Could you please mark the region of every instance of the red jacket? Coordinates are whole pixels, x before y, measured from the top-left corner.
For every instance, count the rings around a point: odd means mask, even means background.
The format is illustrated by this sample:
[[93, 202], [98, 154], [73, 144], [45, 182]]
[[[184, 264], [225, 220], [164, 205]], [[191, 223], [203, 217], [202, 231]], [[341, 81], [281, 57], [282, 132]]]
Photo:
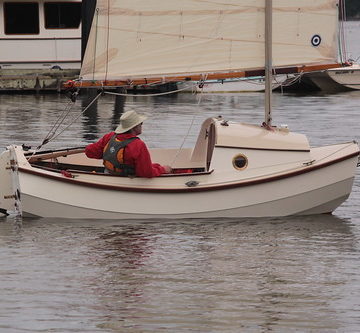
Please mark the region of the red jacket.
[[[165, 170], [161, 165], [156, 163], [152, 163], [150, 155], [145, 143], [141, 140], [137, 139], [128, 144], [125, 149], [124, 156], [124, 163], [135, 166], [135, 172], [136, 176], [150, 178], [158, 176], [167, 172]], [[110, 132], [104, 136], [95, 143], [90, 144], [86, 147], [85, 152], [86, 156], [90, 158], [101, 159], [103, 155], [104, 148], [111, 138], [116, 132]], [[117, 135], [118, 140], [123, 140], [135, 137], [135, 135], [131, 134], [122, 133]]]

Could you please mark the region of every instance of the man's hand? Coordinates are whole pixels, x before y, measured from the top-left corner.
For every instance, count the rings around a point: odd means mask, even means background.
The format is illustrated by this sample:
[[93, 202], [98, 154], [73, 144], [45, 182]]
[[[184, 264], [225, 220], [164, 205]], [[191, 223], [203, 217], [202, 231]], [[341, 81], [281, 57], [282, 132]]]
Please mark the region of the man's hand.
[[166, 165], [164, 166], [163, 166], [165, 170], [166, 175], [167, 174], [172, 173], [172, 168], [170, 166]]

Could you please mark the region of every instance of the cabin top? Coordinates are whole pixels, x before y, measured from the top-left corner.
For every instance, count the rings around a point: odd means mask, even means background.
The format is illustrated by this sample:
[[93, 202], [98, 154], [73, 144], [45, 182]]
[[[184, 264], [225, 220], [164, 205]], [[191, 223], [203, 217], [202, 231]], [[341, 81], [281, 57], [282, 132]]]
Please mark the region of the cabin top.
[[219, 119], [215, 119], [216, 133], [216, 146], [232, 147], [236, 147], [252, 149], [286, 150], [295, 151], [310, 151], [309, 141], [305, 135], [291, 132], [286, 128], [279, 128], [275, 127], [269, 130], [261, 126], [241, 123], [230, 122]]

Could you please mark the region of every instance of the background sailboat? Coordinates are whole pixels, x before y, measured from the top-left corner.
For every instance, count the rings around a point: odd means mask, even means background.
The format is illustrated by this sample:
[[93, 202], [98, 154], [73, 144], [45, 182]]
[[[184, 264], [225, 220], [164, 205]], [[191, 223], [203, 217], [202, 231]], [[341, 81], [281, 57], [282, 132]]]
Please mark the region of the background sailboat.
[[[350, 3], [343, 0], [339, 2], [340, 10], [339, 35], [339, 58], [342, 65], [337, 68], [306, 73], [298, 80], [293, 82], [289, 85], [284, 87], [284, 91], [288, 90], [297, 91], [295, 90], [323, 91], [327, 93], [334, 93], [360, 89], [360, 66], [358, 62], [360, 58], [360, 53], [358, 46], [360, 43], [360, 38], [357, 29], [359, 25], [358, 21], [348, 21], [347, 18], [346, 12], [350, 12], [344, 7]], [[352, 43], [348, 43], [351, 39]]]
[[153, 161], [170, 165], [177, 171], [184, 169], [191, 172], [167, 175], [151, 179], [119, 177], [104, 174], [101, 161], [91, 161], [85, 157], [81, 149], [39, 152], [25, 152], [22, 147], [11, 146], [0, 157], [1, 177], [7, 179], [5, 191], [13, 194], [12, 201], [0, 200], [0, 207], [7, 212], [14, 210], [28, 215], [91, 218], [159, 218], [234, 216], [277, 216], [331, 212], [349, 196], [353, 182], [359, 151], [358, 144], [351, 142], [312, 149], [305, 135], [292, 133], [286, 128], [271, 127], [271, 72], [282, 73], [301, 72], [338, 66], [336, 45], [338, 4], [336, 0], [302, 1], [295, 3], [289, 0], [263, 1], [259, 0], [200, 2], [194, 0], [174, 1], [147, 1], [103, 0], [98, 2], [79, 81], [69, 83], [68, 87], [131, 87], [138, 84], [174, 81], [188, 81], [226, 78], [266, 74], [266, 94], [265, 121], [263, 126], [234, 123], [218, 117], [204, 120], [194, 148], [157, 149], [151, 150]]
[[308, 82], [308, 86], [313, 88], [313, 90], [320, 90], [329, 93], [339, 92], [353, 90], [360, 90], [360, 65], [356, 63], [345, 67], [340, 67], [317, 72], [311, 72], [304, 75], [301, 80]]

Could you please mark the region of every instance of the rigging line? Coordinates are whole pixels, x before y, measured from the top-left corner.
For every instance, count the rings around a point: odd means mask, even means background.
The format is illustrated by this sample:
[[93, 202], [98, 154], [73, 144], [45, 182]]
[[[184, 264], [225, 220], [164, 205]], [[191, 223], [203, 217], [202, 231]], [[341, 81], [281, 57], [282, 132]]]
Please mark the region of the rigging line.
[[292, 84], [298, 82], [296, 81], [300, 81], [302, 76], [303, 76], [303, 71], [302, 73], [296, 74], [295, 75], [293, 78], [289, 78], [285, 80], [282, 82], [278, 82], [282, 87], [286, 87], [292, 85]]
[[93, 58], [93, 80], [95, 80], [96, 61], [97, 44], [98, 36], [98, 26], [99, 12], [99, 8], [96, 8], [96, 14], [95, 37], [94, 53]]
[[280, 84], [281, 94], [284, 94], [283, 87], [288, 87], [298, 82], [301, 82], [301, 79], [304, 74], [304, 72], [302, 71], [299, 73], [295, 74], [295, 75], [292, 79], [288, 79], [284, 81]]
[[[301, 163], [301, 164], [293, 166], [290, 167], [279, 171], [275, 171], [265, 175], [272, 175], [289, 171], [296, 170], [303, 168], [305, 163], [309, 162], [308, 158], [307, 160], [303, 160], [290, 162], [278, 163], [256, 167], [255, 167], [251, 170], [255, 170], [268, 169], [274, 167], [276, 167], [288, 165], [297, 163]], [[257, 178], [257, 176], [256, 176], [249, 178]]]
[[[271, 167], [282, 166], [295, 163], [303, 163], [299, 166], [295, 166], [281, 171], [282, 172], [286, 171], [290, 171], [296, 169], [304, 167], [305, 164], [311, 162], [310, 166], [316, 162], [320, 162], [325, 159], [326, 159], [339, 152], [347, 148], [353, 144], [354, 143], [349, 143], [347, 146], [339, 148], [339, 149], [327, 155], [320, 159], [315, 160], [311, 160], [307, 159], [290, 162], [277, 163], [269, 165], [260, 166], [258, 167], [254, 167], [253, 170], [257, 170], [267, 168], [270, 166]], [[274, 172], [277, 173], [279, 172]]]
[[[261, 175], [262, 176], [253, 176], [241, 179], [243, 181], [247, 181], [255, 179], [261, 179], [278, 175], [281, 175], [287, 172], [296, 171], [300, 169], [304, 168], [304, 166], [296, 166], [294, 167], [282, 170], [277, 172], [273, 172]], [[233, 180], [229, 180], [229, 181], [220, 182], [217, 184], [230, 184], [234, 182]], [[253, 168], [256, 169], [261, 169], [261, 167], [257, 168]]]
[[[195, 112], [193, 116], [187, 132], [183, 139], [183, 140], [174, 157], [171, 163], [170, 162], [170, 167], [172, 167], [177, 159], [180, 153], [180, 152], [184, 145], [186, 140], [188, 137], [190, 133], [190, 131], [193, 126], [196, 116], [197, 113]], [[201, 88], [201, 94], [200, 92], [199, 99], [197, 105], [198, 109], [199, 107], [203, 96], [203, 92]], [[204, 77], [203, 81], [205, 81], [207, 78], [208, 74], [207, 73]]]
[[[70, 104], [73, 102], [69, 101], [66, 107], [59, 118], [56, 120], [54, 124], [49, 131], [43, 140], [41, 144], [36, 147], [31, 155], [26, 159], [29, 160], [40, 148], [41, 150], [41, 147], [49, 142], [55, 134], [56, 131], [64, 120], [65, 120], [71, 109], [73, 104]], [[64, 111], [68, 108], [67, 112]]]
[[349, 142], [347, 146], [342, 147], [335, 151], [330, 154], [327, 155], [320, 159], [316, 160], [316, 162], [318, 162], [328, 158], [333, 155], [347, 148], [353, 144], [355, 142]]
[[71, 120], [69, 124], [62, 129], [56, 136], [53, 136], [52, 140], [57, 138], [58, 137], [67, 129], [85, 112], [86, 112], [89, 107], [104, 93], [102, 92], [100, 92], [83, 110], [75, 117]]
[[108, 7], [107, 24], [107, 32], [106, 49], [106, 59], [105, 76], [105, 83], [107, 80], [108, 73], [109, 59], [109, 48], [110, 30], [110, 5], [109, 0], [108, 1]]
[[346, 15], [345, 0], [344, 0], [340, 2], [340, 38], [339, 43], [341, 43], [340, 47], [339, 48], [342, 53], [343, 54], [340, 54], [341, 61], [344, 62], [348, 60], [346, 40], [344, 23], [346, 20]]
[[75, 104], [70, 100], [61, 115], [57, 119], [45, 137], [43, 141], [43, 143], [49, 141], [53, 136], [57, 130], [67, 117], [71, 110], [73, 105]]
[[[309, 162], [301, 161], [296, 161], [296, 163], [302, 163], [302, 166], [301, 164], [300, 168], [304, 167], [305, 164], [310, 162], [312, 163], [308, 165], [310, 165], [314, 164], [316, 162], [320, 162], [325, 159], [345, 149], [351, 145], [353, 143], [348, 143], [350, 144], [345, 147], [343, 147], [332, 153], [323, 157], [323, 158], [317, 160], [307, 161]], [[284, 165], [291, 164], [294, 162], [287, 162], [283, 163], [271, 164], [270, 167], [281, 166]], [[294, 170], [299, 168], [299, 166], [295, 166], [281, 171], [281, 172]], [[266, 166], [261, 166], [253, 169], [256, 170], [266, 168], [267, 168], [270, 166], [268, 165]], [[276, 171], [275, 173], [277, 173]]]
[[121, 93], [117, 93], [108, 91], [104, 91], [104, 94], [115, 95], [120, 96], [143, 97], [148, 97], [165, 95], [172, 94], [186, 90], [196, 85], [196, 83], [194, 83], [182, 88], [168, 92], [149, 94], [135, 94]]
[[[64, 128], [55, 136], [55, 132], [49, 139], [46, 140], [43, 140], [42, 144], [41, 144], [37, 147], [36, 148], [28, 158], [27, 156], [27, 160], [30, 160], [39, 149], [43, 146], [56, 138], [60, 135], [68, 128], [73, 124], [73, 122], [77, 120], [91, 105], [101, 96], [102, 92], [101, 92], [83, 109], [77, 117], [76, 117]], [[58, 125], [57, 129], [59, 127]]]
[[[276, 171], [269, 174], [268, 174], [262, 176], [267, 176], [278, 175], [276, 174], [297, 170], [302, 169], [307, 166], [303, 164], [299, 166], [290, 167], [286, 169], [280, 171]], [[315, 162], [319, 162], [337, 153], [342, 150], [346, 149], [348, 147], [354, 143], [349, 143], [349, 145], [341, 148], [338, 150], [320, 159], [316, 160], [309, 161], [311, 164], [307, 165], [310, 166], [313, 165]], [[291, 162], [285, 162], [287, 163], [282, 163], [274, 164], [270, 165], [270, 167], [279, 166], [284, 165], [291, 164]], [[269, 166], [261, 166], [253, 169], [256, 170], [260, 170], [258, 169], [268, 168]], [[256, 176], [252, 177], [246, 178], [246, 180], [257, 179], [258, 177], [259, 176]], [[296, 161], [293, 163], [299, 163], [303, 161], [301, 161]], [[231, 181], [227, 181], [229, 182], [223, 182], [226, 183], [231, 183]], [[302, 162], [305, 163], [307, 162]]]

